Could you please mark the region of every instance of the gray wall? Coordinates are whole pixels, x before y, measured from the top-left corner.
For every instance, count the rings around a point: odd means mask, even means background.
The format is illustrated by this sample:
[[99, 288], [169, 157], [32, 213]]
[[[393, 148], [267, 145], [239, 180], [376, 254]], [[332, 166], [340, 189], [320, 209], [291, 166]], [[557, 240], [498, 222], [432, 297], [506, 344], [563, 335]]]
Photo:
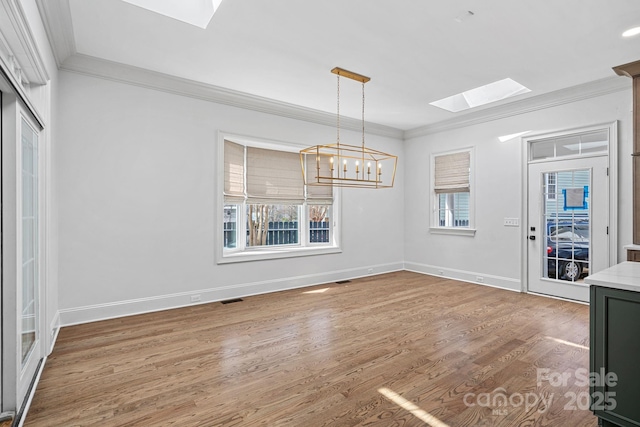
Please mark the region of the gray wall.
[[[203, 302], [401, 269], [404, 261], [402, 226], [390, 227], [389, 222], [399, 224], [404, 216], [404, 180], [400, 172], [393, 189], [377, 190], [344, 189], [342, 200], [342, 253], [265, 261], [219, 265], [215, 264], [215, 229], [222, 226], [215, 222], [216, 178], [218, 131], [298, 144], [302, 147], [333, 141], [335, 128], [265, 114], [61, 71], [60, 140], [57, 146], [60, 214], [59, 289], [62, 322], [66, 324], [189, 304], [191, 294], [201, 294]], [[367, 136], [367, 145], [404, 157], [402, 141], [378, 136]], [[359, 138], [357, 133], [345, 131], [340, 139]], [[399, 171], [405, 169], [400, 160]]]
[[[528, 131], [534, 134], [566, 130], [618, 120], [618, 191], [618, 260], [625, 260], [623, 246], [631, 243], [631, 146], [632, 130], [631, 111], [632, 107], [631, 82], [629, 78], [629, 90], [619, 92], [474, 125], [413, 138], [405, 141], [405, 261], [408, 269], [436, 274], [442, 271], [446, 276], [475, 281], [477, 276], [483, 277], [485, 283], [517, 290], [521, 289], [521, 245], [526, 217], [522, 215], [523, 161], [521, 137], [502, 143], [497, 137]], [[429, 158], [431, 154], [471, 146], [475, 147], [475, 160], [474, 179], [476, 224], [477, 232], [474, 237], [430, 234], [429, 229], [429, 189], [430, 169]], [[521, 227], [507, 227], [502, 224], [505, 217], [519, 219]]]

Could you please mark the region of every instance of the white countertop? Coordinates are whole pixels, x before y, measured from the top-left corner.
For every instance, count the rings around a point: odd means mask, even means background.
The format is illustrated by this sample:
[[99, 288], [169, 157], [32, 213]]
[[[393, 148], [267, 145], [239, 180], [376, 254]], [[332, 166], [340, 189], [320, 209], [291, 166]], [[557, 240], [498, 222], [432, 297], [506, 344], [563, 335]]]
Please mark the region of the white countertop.
[[611, 288], [640, 292], [640, 262], [632, 262], [626, 261], [586, 277], [583, 281], [588, 284]]

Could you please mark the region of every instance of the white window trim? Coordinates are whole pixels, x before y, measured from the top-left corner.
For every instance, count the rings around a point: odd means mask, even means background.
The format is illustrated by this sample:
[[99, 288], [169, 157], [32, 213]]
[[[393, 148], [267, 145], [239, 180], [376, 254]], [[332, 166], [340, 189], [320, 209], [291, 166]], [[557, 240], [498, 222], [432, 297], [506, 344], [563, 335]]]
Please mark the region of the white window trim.
[[[430, 157], [430, 169], [431, 171], [429, 192], [430, 208], [430, 226], [429, 230], [431, 234], [441, 234], [474, 237], [476, 232], [475, 220], [475, 147], [467, 147], [459, 149], [444, 152], [432, 153]], [[445, 227], [439, 226], [438, 203], [438, 197], [434, 190], [435, 176], [435, 158], [439, 156], [459, 153], [462, 152], [470, 152], [470, 171], [469, 184], [470, 188], [469, 195], [469, 227]]]
[[[214, 239], [216, 264], [221, 264], [319, 255], [341, 253], [341, 201], [342, 193], [340, 188], [334, 187], [334, 200], [331, 211], [331, 244], [325, 244], [311, 243], [306, 232], [300, 235], [301, 242], [297, 245], [255, 247], [231, 250], [224, 250], [223, 228], [224, 216], [224, 141], [229, 140], [243, 145], [282, 151], [299, 152], [303, 147], [292, 143], [270, 140], [265, 138], [245, 136], [218, 131], [215, 167], [215, 175], [216, 179]], [[307, 217], [307, 201], [301, 206], [300, 222], [305, 221]], [[238, 230], [239, 235], [245, 227], [241, 226]]]

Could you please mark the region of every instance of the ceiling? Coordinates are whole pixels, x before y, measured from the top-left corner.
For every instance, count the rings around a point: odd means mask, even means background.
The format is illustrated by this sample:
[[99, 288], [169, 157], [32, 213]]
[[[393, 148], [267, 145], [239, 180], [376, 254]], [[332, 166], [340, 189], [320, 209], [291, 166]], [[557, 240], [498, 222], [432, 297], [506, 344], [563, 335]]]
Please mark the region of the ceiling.
[[[572, 87], [624, 78], [615, 76], [611, 67], [640, 60], [640, 36], [622, 38], [621, 32], [640, 25], [640, 0], [546, 0], [526, 1], [500, 0], [324, 0], [320, 1], [288, 0], [224, 0], [205, 30], [146, 10], [119, 0], [40, 0], [38, 4], [43, 14], [60, 68], [71, 68], [76, 57], [106, 60], [196, 82], [205, 88], [222, 89], [278, 103], [336, 115], [336, 76], [329, 71], [337, 66], [371, 77], [365, 86], [367, 122], [405, 131], [462, 118], [479, 110], [489, 111], [515, 101], [519, 105]], [[531, 92], [498, 103], [464, 112], [451, 113], [428, 104], [433, 101], [508, 77], [530, 88]], [[342, 78], [340, 105], [342, 115], [360, 119], [362, 102], [360, 83]]]

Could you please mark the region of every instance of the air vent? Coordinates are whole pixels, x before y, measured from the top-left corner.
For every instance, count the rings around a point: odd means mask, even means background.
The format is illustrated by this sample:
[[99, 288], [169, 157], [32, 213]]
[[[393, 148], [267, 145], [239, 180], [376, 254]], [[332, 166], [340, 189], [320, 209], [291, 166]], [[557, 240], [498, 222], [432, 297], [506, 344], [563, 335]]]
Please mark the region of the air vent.
[[240, 302], [244, 301], [240, 298], [235, 298], [237, 299], [232, 299], [221, 301], [222, 304], [227, 304]]

